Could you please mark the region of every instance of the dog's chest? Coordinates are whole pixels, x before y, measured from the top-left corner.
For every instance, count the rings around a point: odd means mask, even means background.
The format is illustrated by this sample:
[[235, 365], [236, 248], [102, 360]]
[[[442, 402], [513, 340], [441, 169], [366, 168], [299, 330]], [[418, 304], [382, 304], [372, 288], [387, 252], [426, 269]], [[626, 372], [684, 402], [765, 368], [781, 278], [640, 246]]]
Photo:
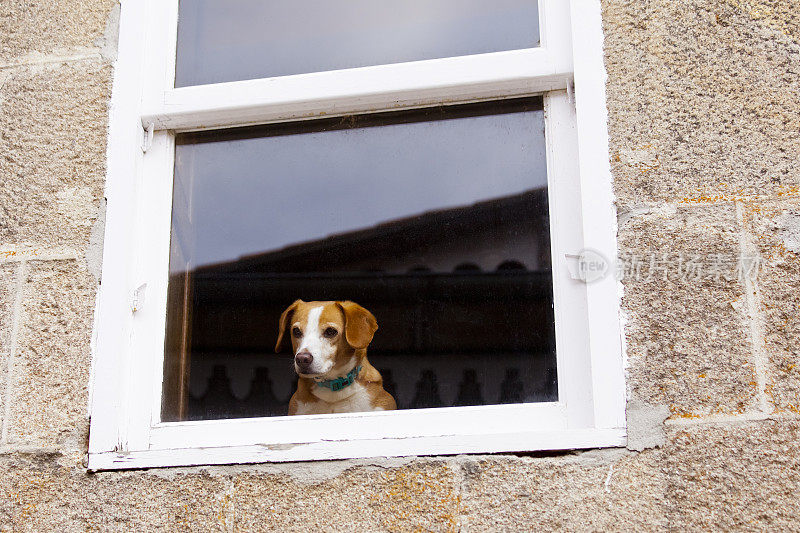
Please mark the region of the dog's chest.
[[322, 401], [310, 402], [298, 402], [297, 414], [321, 414], [355, 412], [360, 412], [378, 410], [372, 406], [371, 398], [365, 387], [357, 382], [342, 390], [334, 392], [320, 387], [315, 387], [313, 394]]

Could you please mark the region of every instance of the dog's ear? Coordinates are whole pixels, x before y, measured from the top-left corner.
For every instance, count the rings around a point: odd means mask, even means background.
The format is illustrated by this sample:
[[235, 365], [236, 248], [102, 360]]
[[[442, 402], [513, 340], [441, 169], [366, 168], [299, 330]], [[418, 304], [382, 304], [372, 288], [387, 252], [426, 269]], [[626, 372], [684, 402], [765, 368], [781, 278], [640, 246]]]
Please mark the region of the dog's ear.
[[285, 331], [289, 328], [289, 324], [296, 309], [303, 301], [298, 299], [288, 307], [282, 314], [279, 320], [279, 325], [278, 336], [275, 348], [276, 353], [280, 353], [283, 342]]
[[335, 303], [343, 310], [345, 318], [345, 338], [349, 345], [357, 349], [361, 349], [366, 348], [371, 341], [378, 326], [375, 317], [365, 308], [351, 301], [339, 301]]

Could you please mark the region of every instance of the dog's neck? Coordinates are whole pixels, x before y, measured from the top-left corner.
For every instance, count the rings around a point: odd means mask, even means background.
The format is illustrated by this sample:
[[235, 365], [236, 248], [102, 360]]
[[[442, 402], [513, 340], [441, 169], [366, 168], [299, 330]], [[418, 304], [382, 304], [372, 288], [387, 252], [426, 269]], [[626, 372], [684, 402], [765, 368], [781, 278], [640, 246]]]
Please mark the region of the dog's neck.
[[325, 388], [335, 392], [339, 391], [353, 384], [356, 378], [362, 369], [360, 365], [355, 367], [344, 376], [338, 377], [334, 379], [322, 380], [315, 380], [316, 386]]
[[[345, 399], [356, 393], [359, 387], [352, 386], [356, 381], [363, 365], [364, 358], [357, 357], [353, 357], [345, 364], [335, 370], [337, 371], [327, 373], [327, 375], [311, 379], [312, 385], [310, 388], [312, 394], [322, 400], [330, 403], [334, 403]], [[326, 385], [326, 383], [333, 382], [342, 382], [339, 380], [348, 381], [347, 385], [342, 387], [335, 389]]]

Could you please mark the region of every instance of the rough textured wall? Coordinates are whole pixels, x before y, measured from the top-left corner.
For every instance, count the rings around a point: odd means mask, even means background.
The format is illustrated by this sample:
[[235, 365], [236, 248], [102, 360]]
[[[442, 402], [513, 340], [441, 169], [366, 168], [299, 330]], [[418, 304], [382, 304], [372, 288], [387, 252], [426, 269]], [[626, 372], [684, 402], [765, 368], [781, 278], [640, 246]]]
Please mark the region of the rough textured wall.
[[[107, 111], [116, 26], [113, 0], [6, 0], [0, 4], [0, 450], [0, 530], [301, 530], [315, 528], [383, 530], [543, 530], [798, 529], [796, 495], [800, 486], [800, 257], [800, 5], [797, 1], [681, 0], [607, 0], [603, 1], [612, 168], [618, 200], [620, 254], [628, 263], [666, 257], [665, 275], [629, 275], [625, 281], [630, 443], [628, 449], [516, 456], [376, 460], [86, 474], [85, 467], [90, 342], [102, 221]], [[674, 268], [694, 258], [741, 256], [758, 259], [758, 276], [676, 274]]]

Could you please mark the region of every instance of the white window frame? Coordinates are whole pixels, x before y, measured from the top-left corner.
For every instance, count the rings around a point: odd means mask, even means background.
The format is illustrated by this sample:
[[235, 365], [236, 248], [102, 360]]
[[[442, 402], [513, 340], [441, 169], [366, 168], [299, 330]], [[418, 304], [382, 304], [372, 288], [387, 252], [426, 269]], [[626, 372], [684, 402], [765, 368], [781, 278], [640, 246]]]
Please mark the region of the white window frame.
[[[613, 260], [616, 256], [616, 221], [608, 153], [600, 0], [539, 0], [541, 44], [540, 48], [181, 88], [173, 88], [178, 0], [122, 0], [120, 40], [110, 111], [107, 180], [107, 212], [102, 281], [97, 300], [90, 412], [89, 470], [168, 466], [393, 456], [506, 452], [618, 446], [625, 445], [625, 391], [619, 314], [620, 288], [613, 274], [589, 284], [570, 278], [566, 256], [587, 248]], [[442, 408], [383, 412], [180, 422], [160, 422], [175, 132], [487, 100], [542, 94], [545, 106], [559, 394], [558, 402]]]

